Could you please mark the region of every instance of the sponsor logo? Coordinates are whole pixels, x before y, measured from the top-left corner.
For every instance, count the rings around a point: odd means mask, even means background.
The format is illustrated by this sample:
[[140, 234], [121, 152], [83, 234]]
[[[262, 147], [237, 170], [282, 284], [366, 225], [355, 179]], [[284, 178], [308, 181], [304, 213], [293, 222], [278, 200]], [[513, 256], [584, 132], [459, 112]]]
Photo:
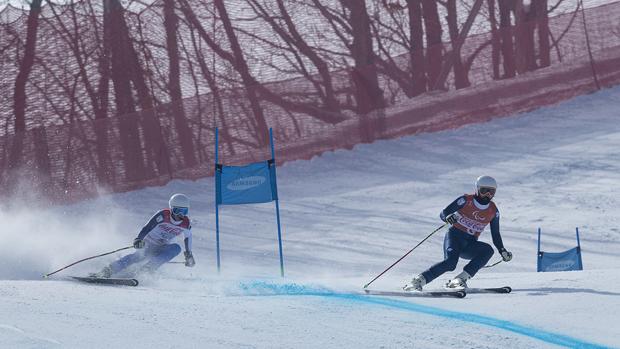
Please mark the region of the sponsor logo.
[[468, 229], [468, 233], [473, 234], [482, 232], [486, 226], [485, 224], [477, 222], [477, 221], [470, 219], [466, 217], [462, 217], [459, 221], [458, 223], [460, 224], [467, 229]]
[[562, 271], [571, 270], [573, 269], [575, 265], [575, 261], [559, 261], [551, 264], [545, 268], [545, 270], [550, 271]]
[[182, 233], [183, 229], [178, 227], [162, 224], [161, 226], [160, 224], [160, 229], [165, 232], [166, 232], [175, 236], [179, 235]]
[[227, 189], [235, 191], [247, 190], [251, 188], [259, 186], [266, 182], [266, 178], [263, 176], [251, 176], [249, 177], [245, 177], [237, 179], [233, 181], [227, 185]]

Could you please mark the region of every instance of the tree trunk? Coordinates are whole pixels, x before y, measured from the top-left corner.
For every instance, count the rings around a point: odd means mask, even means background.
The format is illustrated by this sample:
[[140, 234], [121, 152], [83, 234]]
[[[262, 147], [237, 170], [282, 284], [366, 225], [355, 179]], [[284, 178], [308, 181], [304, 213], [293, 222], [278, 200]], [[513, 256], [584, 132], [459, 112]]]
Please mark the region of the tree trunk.
[[531, 6], [532, 6], [535, 12], [537, 26], [538, 30], [539, 50], [539, 67], [546, 67], [550, 65], [550, 33], [548, 19], [548, 0], [532, 0]]
[[167, 159], [163, 164], [160, 160], [161, 138], [159, 118], [155, 112], [155, 104], [148, 87], [144, 71], [137, 52], [132, 42], [128, 27], [123, 19], [118, 28], [126, 47], [127, 70], [134, 89], [137, 93], [137, 102], [141, 109], [140, 116], [136, 115], [136, 127], [142, 130], [144, 145], [144, 155], [141, 154], [142, 169], [140, 170], [144, 179], [156, 176], [155, 167], [160, 173], [163, 168], [168, 172]]
[[[116, 178], [112, 163], [109, 147], [108, 130], [110, 123], [108, 119], [108, 113], [110, 93], [111, 61], [111, 53], [112, 31], [111, 16], [104, 13], [103, 22], [103, 37], [99, 44], [101, 48], [101, 52], [98, 61], [99, 81], [98, 85], [97, 100], [98, 105], [96, 109], [94, 126], [96, 137], [96, 148], [98, 161], [97, 168], [97, 176], [99, 184], [103, 186], [114, 185]], [[107, 1], [104, 1], [104, 6], [106, 6]]]
[[366, 114], [374, 110], [384, 108], [385, 104], [383, 96], [383, 92], [379, 86], [377, 70], [375, 65], [372, 38], [370, 24], [370, 19], [366, 10], [365, 1], [357, 0], [341, 0], [342, 5], [349, 9], [350, 13], [348, 21], [352, 29], [353, 41], [350, 49], [355, 65], [351, 71], [351, 75], [355, 88], [355, 95], [357, 106], [357, 112], [360, 114]]
[[523, 0], [516, 0], [514, 12], [515, 13], [516, 33], [516, 48], [515, 52], [516, 56], [516, 68], [518, 73], [521, 74], [536, 69], [534, 46], [534, 23], [531, 17], [531, 12], [526, 9], [523, 4]]
[[[332, 80], [331, 73], [327, 64], [317, 53], [312, 47], [310, 47], [299, 32], [294, 24], [289, 12], [284, 5], [283, 0], [277, 0], [278, 7], [281, 15], [285, 22], [291, 37], [290, 43], [296, 46], [300, 51], [304, 55], [315, 65], [321, 78], [324, 92], [320, 94], [324, 102], [325, 109], [332, 112], [340, 112], [340, 106], [335, 93]], [[316, 89], [321, 92], [319, 88]]]
[[185, 112], [183, 106], [182, 93], [180, 79], [180, 69], [179, 52], [177, 39], [178, 19], [174, 7], [174, 0], [164, 0], [164, 25], [166, 32], [166, 46], [169, 63], [168, 87], [171, 100], [172, 111], [179, 140], [183, 154], [184, 166], [187, 168], [195, 166], [197, 162], [194, 150], [193, 137], [190, 127], [188, 125]]
[[455, 83], [456, 89], [464, 88], [470, 86], [470, 83], [468, 79], [467, 72], [462, 62], [460, 51], [460, 47], [458, 43], [459, 38], [458, 19], [456, 4], [456, 0], [447, 0], [447, 19], [450, 39], [452, 44], [453, 64]]
[[26, 40], [23, 55], [19, 65], [19, 71], [16, 78], [14, 88], [14, 132], [24, 132], [26, 129], [25, 115], [26, 101], [26, 85], [34, 63], [37, 40], [37, 34], [42, 0], [33, 0], [30, 5], [30, 9], [27, 21], [27, 27]]
[[513, 38], [511, 19], [511, 13], [514, 7], [514, 0], [498, 0], [500, 15], [500, 28], [502, 41], [501, 45], [502, 57], [503, 58], [504, 78], [510, 78], [516, 76], [516, 71], [514, 55]]
[[[77, 6], [72, 6], [57, 5], [48, 1], [48, 7], [54, 15], [57, 24], [51, 24], [61, 29], [57, 32], [69, 46], [77, 64], [76, 79], [80, 79], [90, 100], [94, 117], [93, 130], [95, 137], [96, 158], [95, 171], [100, 188], [105, 188], [110, 182], [109, 176], [111, 167], [110, 155], [108, 152], [107, 123], [103, 120], [107, 119], [109, 91], [109, 48], [106, 43], [112, 41], [103, 37], [109, 36], [109, 30], [104, 29], [101, 37], [101, 19], [96, 12], [92, 3], [84, 3], [86, 12], [76, 11]], [[92, 53], [87, 47], [87, 41], [94, 41], [98, 58], [98, 74], [92, 72], [89, 68], [89, 60]], [[87, 17], [94, 30], [92, 36], [77, 30], [80, 25], [78, 18], [83, 18]], [[66, 25], [67, 14], [72, 18], [72, 26]], [[92, 80], [99, 77], [98, 87]]]
[[130, 181], [138, 181], [144, 179], [144, 160], [142, 153], [135, 107], [131, 85], [130, 74], [127, 68], [127, 63], [132, 61], [129, 52], [131, 44], [128, 39], [128, 32], [124, 17], [124, 10], [118, 0], [105, 0], [104, 16], [110, 16], [103, 22], [109, 26], [110, 34], [108, 38], [111, 56], [111, 78], [113, 82], [116, 108], [119, 124], [120, 142], [123, 153], [124, 176]]
[[33, 0], [30, 5], [30, 9], [27, 21], [27, 27], [26, 40], [23, 55], [19, 65], [19, 71], [15, 80], [13, 102], [14, 100], [14, 132], [8, 156], [8, 165], [7, 182], [6, 186], [10, 193], [17, 188], [20, 177], [19, 169], [23, 164], [24, 139], [26, 136], [26, 87], [34, 62], [36, 52], [37, 34], [42, 0]]
[[411, 71], [411, 75], [413, 86], [412, 96], [417, 96], [427, 91], [427, 86], [426, 67], [424, 51], [424, 36], [422, 24], [422, 8], [421, 0], [407, 0], [407, 6], [408, 10], [411, 47], [409, 54], [410, 58]]
[[497, 80], [500, 79], [500, 55], [501, 39], [498, 30], [496, 16], [496, 9], [495, 4], [496, 0], [488, 0], [488, 4], [489, 18], [491, 30], [492, 42], [492, 59], [493, 79]]
[[257, 139], [261, 145], [269, 145], [268, 128], [267, 123], [258, 97], [257, 88], [255, 81], [251, 75], [250, 71], [235, 33], [223, 1], [215, 1], [215, 5], [220, 16], [234, 56], [236, 66], [244, 84], [246, 92], [257, 126], [256, 133]]
[[440, 74], [443, 62], [442, 29], [437, 6], [436, 0], [422, 0], [422, 7], [426, 37], [427, 54], [426, 58], [427, 68], [427, 79], [429, 88], [431, 88], [435, 85]]

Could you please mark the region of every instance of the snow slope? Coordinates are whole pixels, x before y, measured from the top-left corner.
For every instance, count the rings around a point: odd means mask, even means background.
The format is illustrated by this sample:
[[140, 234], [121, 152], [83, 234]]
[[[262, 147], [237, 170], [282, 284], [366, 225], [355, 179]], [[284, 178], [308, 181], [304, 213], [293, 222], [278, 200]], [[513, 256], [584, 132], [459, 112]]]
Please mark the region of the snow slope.
[[[222, 274], [215, 269], [213, 179], [171, 182], [167, 186], [105, 196], [75, 205], [43, 209], [14, 202], [4, 204], [0, 216], [0, 348], [351, 348], [446, 348], [512, 348], [603, 347], [620, 348], [620, 270], [620, 232], [616, 189], [620, 180], [620, 106], [620, 86], [537, 111], [447, 131], [378, 142], [283, 165], [278, 170], [284, 243], [286, 278], [279, 278], [274, 204], [221, 208]], [[471, 191], [474, 179], [482, 173], [496, 177], [500, 186], [495, 200], [501, 212], [503, 244], [514, 253], [514, 260], [482, 271], [469, 283], [473, 286], [513, 286], [514, 292], [508, 295], [469, 294], [465, 299], [408, 299], [371, 297], [360, 294], [362, 286], [439, 226], [438, 213], [457, 196]], [[47, 281], [39, 276], [84, 257], [127, 246], [153, 212], [164, 206], [173, 192], [185, 192], [191, 196], [197, 266], [191, 270], [180, 264], [166, 265], [156, 277], [143, 279], [137, 288], [94, 286], [63, 280], [68, 275], [81, 274], [98, 269], [121, 254], [82, 263]], [[442, 258], [442, 230], [370, 287], [396, 290], [411, 277]], [[574, 227], [580, 228], [585, 272], [536, 273], [536, 228], [543, 228], [543, 251], [559, 251], [574, 247]], [[439, 288], [452, 272], [431, 283], [428, 288]], [[490, 242], [488, 230], [480, 239]]]

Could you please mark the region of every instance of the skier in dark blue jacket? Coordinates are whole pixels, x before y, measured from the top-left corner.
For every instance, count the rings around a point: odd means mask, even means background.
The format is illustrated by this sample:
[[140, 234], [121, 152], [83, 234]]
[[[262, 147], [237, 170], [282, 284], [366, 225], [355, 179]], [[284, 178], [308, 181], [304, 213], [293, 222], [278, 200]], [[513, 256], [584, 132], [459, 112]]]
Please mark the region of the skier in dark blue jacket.
[[456, 269], [459, 258], [470, 260], [461, 273], [447, 283], [446, 288], [466, 288], [468, 279], [472, 278], [490, 259], [494, 253], [493, 248], [488, 244], [477, 240], [478, 238], [488, 224], [490, 224], [493, 243], [506, 263], [512, 259], [512, 253], [505, 249], [500, 235], [499, 222], [500, 214], [493, 200], [497, 187], [496, 180], [488, 176], [481, 176], [475, 181], [475, 194], [466, 194], [458, 198], [441, 212], [440, 217], [444, 222], [452, 224], [444, 239], [444, 260], [432, 266], [425, 271], [413, 278], [411, 282], [403, 288], [407, 291], [421, 291], [423, 286], [445, 273]]

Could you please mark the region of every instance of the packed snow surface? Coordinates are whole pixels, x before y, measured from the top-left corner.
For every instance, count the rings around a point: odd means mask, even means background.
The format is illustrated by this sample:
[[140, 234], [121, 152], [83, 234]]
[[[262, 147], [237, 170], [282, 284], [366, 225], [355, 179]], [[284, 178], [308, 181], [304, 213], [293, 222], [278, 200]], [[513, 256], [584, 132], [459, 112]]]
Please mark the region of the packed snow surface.
[[[280, 279], [274, 204], [220, 207], [222, 271], [216, 269], [213, 177], [195, 181], [174, 181], [165, 186], [106, 196], [73, 205], [43, 209], [15, 202], [4, 202], [0, 215], [0, 348], [485, 348], [620, 347], [620, 218], [617, 199], [620, 180], [620, 88], [614, 88], [528, 113], [446, 131], [377, 142], [325, 154], [311, 160], [286, 163], [278, 169], [278, 177], [286, 276]], [[494, 176], [500, 183], [495, 200], [501, 212], [501, 229], [505, 247], [514, 253], [514, 260], [481, 271], [469, 284], [474, 287], [511, 285], [514, 292], [506, 295], [470, 294], [464, 299], [405, 298], [365, 296], [363, 286], [443, 223], [438, 218], [439, 212], [458, 196], [472, 191], [474, 178], [483, 174]], [[130, 245], [144, 223], [178, 191], [191, 196], [196, 268], [177, 263], [165, 265], [157, 276], [140, 278], [140, 287], [96, 286], [67, 280], [68, 276], [96, 271], [123, 253], [83, 262], [42, 281], [42, 275], [83, 258]], [[396, 291], [414, 275], [442, 259], [443, 229], [369, 287]], [[575, 247], [575, 227], [579, 227], [585, 271], [536, 273], [537, 229], [543, 230], [542, 250], [556, 252]], [[462, 260], [457, 269], [426, 286], [437, 290], [465, 264]], [[488, 229], [480, 239], [491, 243]], [[490, 262], [499, 260], [497, 252]]]

